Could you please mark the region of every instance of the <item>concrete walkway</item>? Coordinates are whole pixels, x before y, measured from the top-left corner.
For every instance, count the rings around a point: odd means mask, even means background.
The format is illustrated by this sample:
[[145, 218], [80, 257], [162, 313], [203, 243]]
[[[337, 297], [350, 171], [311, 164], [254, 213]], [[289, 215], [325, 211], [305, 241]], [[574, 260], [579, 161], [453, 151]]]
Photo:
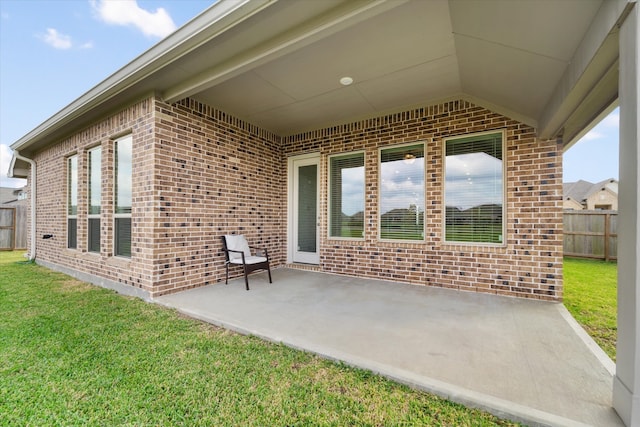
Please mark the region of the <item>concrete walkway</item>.
[[214, 285], [156, 298], [155, 302], [174, 308], [190, 316], [246, 334], [251, 334], [376, 372], [411, 386], [432, 392], [469, 406], [483, 408], [497, 415], [530, 425], [579, 426], [621, 426], [622, 422], [611, 407], [612, 373], [613, 363], [594, 346], [560, 304], [510, 298], [338, 276], [306, 271], [281, 268], [273, 271], [273, 284], [269, 284], [264, 273], [250, 276], [251, 291], [246, 292], [243, 279], [231, 281], [229, 285]]

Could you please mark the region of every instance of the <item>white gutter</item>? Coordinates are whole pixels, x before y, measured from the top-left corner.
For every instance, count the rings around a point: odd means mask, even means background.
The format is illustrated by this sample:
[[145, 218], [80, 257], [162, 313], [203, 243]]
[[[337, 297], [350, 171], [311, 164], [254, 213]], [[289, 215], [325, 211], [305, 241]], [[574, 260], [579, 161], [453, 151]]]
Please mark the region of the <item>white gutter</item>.
[[[36, 163], [34, 160], [21, 156], [18, 151], [14, 149], [13, 152], [14, 159], [18, 159], [27, 162], [31, 165], [31, 198], [30, 202], [31, 206], [30, 242], [29, 257], [30, 262], [36, 258], [36, 176], [37, 178], [36, 169]], [[9, 168], [12, 172], [13, 167]]]

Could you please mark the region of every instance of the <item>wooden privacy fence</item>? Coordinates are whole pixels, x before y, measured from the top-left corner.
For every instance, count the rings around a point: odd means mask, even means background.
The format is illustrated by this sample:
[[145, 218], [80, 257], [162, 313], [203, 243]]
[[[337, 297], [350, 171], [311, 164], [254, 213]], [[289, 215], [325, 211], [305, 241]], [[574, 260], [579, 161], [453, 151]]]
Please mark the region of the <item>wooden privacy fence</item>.
[[617, 260], [617, 231], [618, 215], [616, 211], [564, 211], [564, 256], [579, 257], [601, 259], [608, 261], [613, 260]]
[[26, 249], [27, 245], [27, 206], [20, 205], [12, 207], [0, 207], [0, 250], [5, 250]]

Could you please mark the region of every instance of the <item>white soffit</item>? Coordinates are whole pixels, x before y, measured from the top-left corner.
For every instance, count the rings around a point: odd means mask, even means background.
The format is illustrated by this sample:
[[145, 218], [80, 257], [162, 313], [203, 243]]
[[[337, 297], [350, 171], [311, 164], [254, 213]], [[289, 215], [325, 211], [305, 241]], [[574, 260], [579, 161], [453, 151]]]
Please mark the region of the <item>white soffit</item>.
[[[194, 98], [280, 134], [285, 135], [364, 117], [378, 115], [459, 95], [466, 99], [477, 99], [481, 106], [495, 105], [501, 113], [535, 126], [542, 114], [581, 40], [598, 11], [603, 0], [485, 0], [438, 0], [428, 1], [414, 0], [360, 20], [300, 46], [270, 60], [247, 66], [247, 76], [240, 73], [216, 81], [205, 89], [193, 94]], [[339, 79], [345, 76], [353, 77], [354, 83], [348, 88], [341, 87]], [[352, 94], [355, 99], [347, 100], [344, 94]]]
[[[194, 95], [197, 99], [283, 135], [370, 115], [376, 115], [405, 106], [417, 104], [459, 93], [461, 88], [447, 1], [411, 1], [357, 23], [267, 63], [256, 66], [250, 72], [253, 76], [240, 75]], [[353, 77], [354, 84], [344, 88], [338, 81], [345, 76]], [[249, 100], [253, 98], [258, 101], [252, 106], [237, 100]], [[273, 97], [263, 95], [270, 92]]]
[[522, 0], [518, 1], [502, 0], [473, 1], [468, 0], [451, 0], [450, 5], [463, 91], [468, 94], [508, 108], [537, 121], [541, 115], [560, 78], [571, 61], [576, 49], [601, 6], [601, 0]]

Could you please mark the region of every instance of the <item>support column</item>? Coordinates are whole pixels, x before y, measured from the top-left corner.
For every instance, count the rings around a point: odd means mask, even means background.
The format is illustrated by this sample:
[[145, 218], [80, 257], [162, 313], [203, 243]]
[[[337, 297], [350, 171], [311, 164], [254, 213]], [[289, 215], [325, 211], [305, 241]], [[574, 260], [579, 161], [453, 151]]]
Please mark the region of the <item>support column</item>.
[[619, 39], [620, 68], [619, 73], [620, 131], [619, 235], [618, 242], [618, 332], [616, 373], [613, 386], [613, 406], [627, 426], [640, 426], [640, 175], [639, 171], [640, 159], [639, 141], [640, 137], [640, 92], [639, 77], [640, 73], [639, 60], [640, 56], [639, 5], [636, 3], [620, 28]]

